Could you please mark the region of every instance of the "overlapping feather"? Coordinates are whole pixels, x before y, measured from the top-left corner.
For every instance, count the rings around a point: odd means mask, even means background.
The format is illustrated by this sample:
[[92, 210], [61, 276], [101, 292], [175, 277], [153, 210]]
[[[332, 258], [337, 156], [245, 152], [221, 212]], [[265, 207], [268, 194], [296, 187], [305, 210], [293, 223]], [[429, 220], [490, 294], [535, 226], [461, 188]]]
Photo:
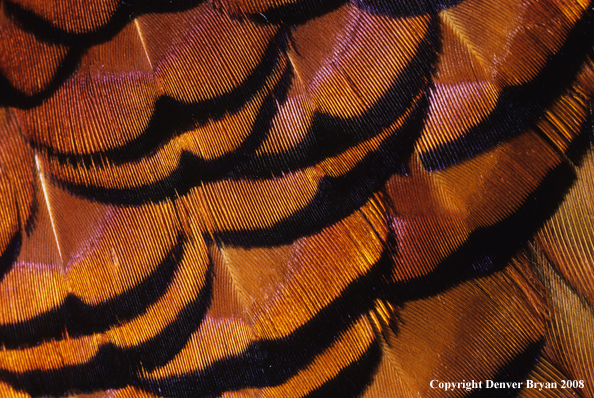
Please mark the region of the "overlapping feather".
[[593, 2], [573, 0], [491, 1], [258, 1], [62, 1], [2, 0], [0, 18], [0, 204], [3, 218], [0, 227], [0, 394], [9, 397], [167, 397], [462, 396], [484, 392], [433, 390], [431, 380], [557, 381], [584, 380], [584, 388], [518, 391], [519, 396], [592, 396], [594, 337], [592, 333], [592, 122], [594, 15]]

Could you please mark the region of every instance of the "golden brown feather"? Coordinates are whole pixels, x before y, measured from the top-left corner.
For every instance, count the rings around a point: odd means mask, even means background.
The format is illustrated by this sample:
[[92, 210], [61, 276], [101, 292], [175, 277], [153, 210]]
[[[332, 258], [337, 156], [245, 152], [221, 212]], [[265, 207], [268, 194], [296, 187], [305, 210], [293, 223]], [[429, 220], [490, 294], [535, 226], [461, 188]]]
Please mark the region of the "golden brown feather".
[[[400, 0], [264, 1], [73, 1], [1, 0], [0, 15], [0, 397], [372, 397], [465, 396], [488, 394], [494, 390], [439, 389], [431, 381], [524, 382], [521, 388], [502, 391], [519, 397], [594, 397], [593, 271], [593, 185], [594, 3], [586, 0], [533, 0], [524, 2], [480, 0], [404, 1]], [[558, 385], [541, 391], [526, 386], [527, 380]]]

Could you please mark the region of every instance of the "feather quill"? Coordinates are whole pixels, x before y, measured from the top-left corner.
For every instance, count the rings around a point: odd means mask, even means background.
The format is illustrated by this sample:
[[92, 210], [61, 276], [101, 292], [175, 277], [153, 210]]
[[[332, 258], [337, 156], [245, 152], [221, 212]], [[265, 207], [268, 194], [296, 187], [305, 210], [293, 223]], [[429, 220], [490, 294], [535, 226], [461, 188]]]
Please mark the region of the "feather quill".
[[149, 1], [0, 1], [0, 393], [2, 397], [360, 397], [475, 396], [491, 391], [435, 388], [433, 381], [557, 382], [577, 380], [566, 389], [521, 388], [504, 392], [523, 397], [593, 396], [594, 368], [592, 236], [593, 168], [594, 4], [586, 0], [334, 1], [285, 0]]

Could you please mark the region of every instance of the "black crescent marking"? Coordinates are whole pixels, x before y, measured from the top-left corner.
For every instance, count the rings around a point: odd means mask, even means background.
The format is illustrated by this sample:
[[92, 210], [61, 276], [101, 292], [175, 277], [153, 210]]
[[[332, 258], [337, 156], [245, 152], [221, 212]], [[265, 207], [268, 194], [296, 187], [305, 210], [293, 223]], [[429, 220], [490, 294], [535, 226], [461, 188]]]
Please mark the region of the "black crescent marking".
[[62, 339], [65, 330], [71, 338], [105, 331], [113, 326], [130, 320], [142, 314], [149, 306], [157, 301], [166, 291], [170, 284], [183, 256], [184, 246], [184, 238], [180, 236], [174, 246], [164, 255], [163, 259], [156, 269], [141, 282], [129, 290], [100, 304], [94, 305], [85, 304], [81, 299], [74, 295], [69, 294], [60, 306], [23, 322], [0, 325], [0, 343], [7, 349], [20, 349], [37, 345], [48, 341]]
[[[527, 346], [510, 361], [497, 371], [497, 372], [490, 380], [496, 383], [522, 383], [522, 387], [526, 385], [526, 381], [530, 373], [540, 359], [543, 341], [538, 341]], [[478, 389], [467, 395], [468, 398], [486, 398], [515, 397], [523, 390], [512, 388], [486, 388], [486, 380], [484, 380], [482, 389]]]
[[[243, 82], [231, 91], [215, 98], [194, 103], [185, 103], [165, 95], [157, 99], [152, 116], [144, 132], [134, 139], [119, 147], [90, 154], [75, 154], [59, 152], [50, 147], [32, 142], [32, 146], [43, 151], [49, 155], [56, 158], [60, 163], [83, 167], [90, 165], [102, 165], [106, 161], [116, 165], [139, 160], [154, 152], [174, 138], [210, 120], [219, 120], [228, 113], [234, 113], [238, 111], [263, 88], [267, 80], [281, 61], [283, 50], [286, 44], [282, 30], [272, 38], [259, 63]], [[277, 100], [282, 103], [286, 95], [278, 87], [282, 85], [283, 77], [273, 90]], [[254, 126], [255, 134], [264, 134], [267, 129], [262, 126]], [[288, 67], [284, 71], [285, 84]]]
[[393, 18], [418, 16], [426, 14], [436, 14], [443, 10], [454, 6], [461, 3], [463, 0], [390, 0], [386, 1], [378, 0], [351, 0], [356, 6], [370, 13], [389, 16]]
[[[0, 283], [4, 279], [5, 275], [11, 270], [15, 260], [16, 260], [20, 252], [22, 241], [22, 234], [20, 230], [15, 232], [4, 250], [0, 256]], [[1, 331], [0, 336], [2, 336]]]
[[72, 393], [88, 393], [123, 388], [134, 383], [141, 369], [151, 372], [157, 367], [165, 365], [169, 361], [184, 347], [192, 333], [197, 329], [204, 318], [212, 298], [212, 265], [210, 265], [206, 277], [206, 281], [197, 298], [187, 305], [172, 323], [168, 325], [155, 337], [135, 347], [124, 349], [109, 343], [100, 347], [96, 355], [88, 362], [78, 365], [63, 366], [57, 369], [48, 371], [36, 370], [21, 372], [12, 372], [0, 368], [0, 379], [20, 391], [24, 391], [33, 397], [54, 396], [65, 396]]
[[200, 371], [178, 376], [160, 379], [140, 379], [136, 385], [147, 391], [171, 397], [206, 396], [219, 396], [226, 391], [234, 391], [246, 388], [260, 388], [270, 386], [277, 386], [285, 382], [298, 371], [306, 367], [335, 341], [337, 335], [344, 331], [374, 307], [375, 297], [390, 295], [382, 281], [388, 279], [393, 262], [385, 252], [375, 265], [364, 275], [358, 278], [342, 291], [342, 294], [287, 337], [274, 340], [261, 340], [251, 343], [242, 354], [221, 359]]
[[503, 269], [510, 260], [538, 230], [544, 223], [556, 210], [569, 190], [576, 178], [574, 170], [567, 162], [563, 162], [549, 173], [537, 188], [528, 196], [520, 207], [511, 215], [504, 220], [492, 226], [475, 230], [471, 234], [462, 245], [445, 259], [428, 275], [393, 284], [397, 297], [403, 300], [415, 300], [433, 296], [450, 288], [464, 281], [488, 275]]
[[[278, 176], [296, 169], [311, 166], [327, 157], [335, 155], [362, 141], [378, 134], [401, 116], [419, 92], [424, 89], [433, 69], [435, 57], [437, 26], [435, 22], [429, 28], [425, 38], [419, 45], [418, 51], [395, 81], [377, 101], [360, 116], [346, 119], [316, 112], [304, 140], [289, 152], [273, 155], [253, 156], [254, 145], [242, 145], [236, 152], [242, 153], [241, 162], [233, 158], [237, 155], [231, 154], [209, 161], [196, 157], [196, 170], [200, 170], [201, 182], [215, 181], [229, 175], [233, 178], [254, 178]], [[69, 154], [57, 152], [51, 148], [33, 143], [35, 147], [43, 150], [61, 163], [84, 167], [91, 164], [101, 168], [105, 161], [117, 165], [139, 160], [154, 152], [172, 139], [202, 123], [222, 117], [228, 112], [237, 112], [264, 84], [267, 77], [271, 75], [286, 47], [286, 39], [281, 30], [272, 41], [258, 66], [242, 84], [230, 93], [210, 100], [197, 103], [185, 104], [165, 96], [158, 99], [149, 125], [140, 136], [120, 147], [91, 154]], [[268, 116], [267, 123], [256, 123], [250, 136], [261, 137], [247, 139], [261, 143], [270, 126], [270, 119], [274, 116], [278, 106], [272, 107], [273, 99], [276, 106], [284, 103], [294, 76], [288, 65], [284, 75], [276, 85], [273, 93], [267, 101], [266, 106], [262, 105], [260, 113]]]
[[381, 349], [378, 342], [374, 341], [364, 354], [348, 366], [340, 371], [336, 376], [305, 396], [303, 398], [324, 398], [331, 397], [354, 398], [361, 396], [366, 389], [372, 382], [382, 357]]
[[552, 56], [538, 75], [528, 83], [502, 90], [495, 107], [490, 116], [470, 129], [462, 136], [422, 154], [421, 159], [425, 168], [430, 171], [441, 170], [471, 158], [510, 138], [514, 137], [522, 133], [540, 119], [546, 110], [575, 80], [576, 76], [587, 57], [593, 52], [594, 40], [593, 1], [570, 32], [563, 46], [556, 54]]
[[[239, 158], [233, 158], [233, 153], [214, 161], [206, 161], [189, 152], [182, 152], [178, 166], [169, 176], [157, 182], [134, 188], [112, 189], [94, 186], [82, 186], [65, 182], [53, 177], [54, 182], [70, 192], [100, 202], [125, 205], [140, 205], [152, 202], [158, 202], [187, 194], [193, 188], [203, 183], [225, 179], [239, 180], [248, 178], [253, 179], [268, 178], [285, 174], [295, 167], [305, 167], [351, 146], [361, 141], [374, 136], [400, 116], [400, 107], [404, 107], [405, 101], [411, 101], [415, 95], [423, 95], [403, 127], [399, 129], [398, 138], [387, 139], [384, 147], [390, 147], [390, 154], [387, 148], [381, 151], [381, 155], [367, 162], [367, 166], [379, 171], [384, 183], [390, 175], [403, 170], [401, 162], [412, 150], [412, 145], [420, 133], [427, 108], [426, 94], [428, 90], [427, 84], [418, 84], [430, 75], [431, 67], [426, 67], [435, 52], [429, 51], [437, 45], [429, 37], [411, 62], [407, 71], [376, 105], [362, 117], [346, 122], [325, 116], [318, 116], [306, 142], [293, 153], [301, 154], [297, 157], [281, 154], [277, 156], [265, 156], [251, 161], [250, 152], [254, 146], [238, 148]], [[271, 120], [277, 109], [276, 98], [285, 99], [291, 74], [283, 78], [272, 95], [266, 99], [252, 133], [260, 137], [257, 141], [261, 142], [259, 131], [268, 130]], [[357, 128], [369, 124], [369, 129], [364, 133], [360, 133]], [[425, 72], [418, 75], [417, 66], [423, 66]], [[394, 106], [399, 112], [391, 113], [388, 109]], [[387, 170], [379, 170], [381, 165], [385, 165]], [[378, 177], [372, 177], [372, 181], [379, 181]], [[377, 187], [380, 183], [376, 182], [370, 185]], [[429, 31], [434, 32], [436, 25]], [[433, 33], [427, 34], [433, 38]]]
[[55, 93], [72, 73], [77, 69], [81, 58], [91, 46], [105, 42], [113, 38], [135, 17], [147, 13], [184, 11], [199, 5], [204, 0], [194, 1], [189, 0], [173, 2], [165, 0], [127, 1], [122, 1], [108, 23], [94, 31], [81, 34], [70, 33], [56, 27], [50, 22], [15, 3], [7, 0], [1, 2], [5, 15], [18, 23], [19, 27], [34, 34], [36, 39], [41, 42], [65, 44], [71, 46], [51, 80], [45, 88], [36, 94], [28, 95], [16, 89], [5, 76], [0, 74], [0, 105], [28, 109], [38, 106]]

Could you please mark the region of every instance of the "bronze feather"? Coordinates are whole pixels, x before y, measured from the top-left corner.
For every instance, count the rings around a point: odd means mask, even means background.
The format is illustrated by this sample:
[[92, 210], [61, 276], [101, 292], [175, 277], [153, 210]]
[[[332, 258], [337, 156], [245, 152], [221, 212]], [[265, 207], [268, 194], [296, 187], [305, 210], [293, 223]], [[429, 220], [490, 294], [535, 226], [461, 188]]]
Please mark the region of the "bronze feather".
[[1, 397], [450, 397], [500, 396], [535, 397], [594, 397], [594, 121], [594, 3], [587, 0], [326, 0], [126, 0], [0, 0], [0, 12], [0, 393]]

